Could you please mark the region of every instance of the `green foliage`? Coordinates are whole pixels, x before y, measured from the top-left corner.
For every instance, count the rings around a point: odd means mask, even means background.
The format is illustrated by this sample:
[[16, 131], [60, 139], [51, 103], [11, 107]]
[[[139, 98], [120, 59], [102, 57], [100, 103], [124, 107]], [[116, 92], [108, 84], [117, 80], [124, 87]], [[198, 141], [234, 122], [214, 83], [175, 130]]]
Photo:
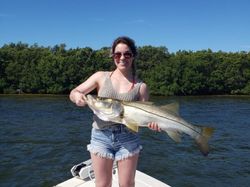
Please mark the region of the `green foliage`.
[[[138, 48], [138, 57], [136, 58], [137, 74], [150, 88], [150, 93], [154, 95], [192, 95], [225, 94], [250, 94], [250, 52], [225, 53], [221, 51], [213, 52], [209, 49], [195, 52], [191, 51], [180, 51], [170, 54], [166, 47], [143, 46]], [[20, 42], [16, 44], [13, 43], [0, 47], [0, 93], [33, 93], [56, 94], [68, 94], [72, 88], [84, 81], [93, 73], [100, 70], [109, 71], [115, 68], [112, 58], [110, 56], [110, 48], [106, 47], [99, 50], [94, 50], [88, 47], [84, 48], [71, 49], [67, 49], [65, 44], [56, 45], [53, 47], [43, 47], [36, 44], [31, 46]]]

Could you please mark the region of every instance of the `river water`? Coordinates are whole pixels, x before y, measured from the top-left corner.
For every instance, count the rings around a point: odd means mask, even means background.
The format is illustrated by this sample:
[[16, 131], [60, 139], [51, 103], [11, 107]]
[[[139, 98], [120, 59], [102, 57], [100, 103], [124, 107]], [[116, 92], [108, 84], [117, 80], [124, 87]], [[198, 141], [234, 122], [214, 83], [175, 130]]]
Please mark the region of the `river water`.
[[[189, 137], [184, 135], [181, 143], [177, 144], [170, 139], [164, 132], [158, 133], [145, 128], [140, 129], [140, 134], [143, 147], [139, 162], [138, 169], [174, 187], [196, 187], [200, 186], [205, 187], [222, 187], [226, 186], [239, 187], [250, 186], [250, 97], [210, 96], [212, 97], [154, 97], [155, 102], [166, 103], [177, 100], [180, 104], [180, 115], [186, 120], [195, 124], [210, 126], [216, 129], [214, 134], [210, 141], [211, 153], [206, 157], [202, 156], [194, 143]], [[89, 142], [90, 136], [92, 117], [92, 113], [87, 107], [83, 108], [77, 107], [72, 104], [66, 96], [0, 96], [0, 186], [7, 187], [22, 186], [26, 187], [31, 186], [53, 186], [71, 177], [70, 170], [73, 165], [89, 159], [89, 154], [86, 150], [86, 146]]]

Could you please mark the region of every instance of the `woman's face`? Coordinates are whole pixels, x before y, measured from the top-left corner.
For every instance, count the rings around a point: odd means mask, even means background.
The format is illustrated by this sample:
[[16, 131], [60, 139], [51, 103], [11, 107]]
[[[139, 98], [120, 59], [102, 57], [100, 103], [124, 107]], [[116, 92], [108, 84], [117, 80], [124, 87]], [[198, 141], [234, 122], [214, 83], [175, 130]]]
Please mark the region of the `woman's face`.
[[132, 53], [130, 49], [126, 44], [120, 43], [115, 47], [115, 50], [113, 56], [114, 61], [116, 66], [119, 70], [125, 71], [129, 71], [131, 70], [131, 66], [133, 62], [134, 58]]

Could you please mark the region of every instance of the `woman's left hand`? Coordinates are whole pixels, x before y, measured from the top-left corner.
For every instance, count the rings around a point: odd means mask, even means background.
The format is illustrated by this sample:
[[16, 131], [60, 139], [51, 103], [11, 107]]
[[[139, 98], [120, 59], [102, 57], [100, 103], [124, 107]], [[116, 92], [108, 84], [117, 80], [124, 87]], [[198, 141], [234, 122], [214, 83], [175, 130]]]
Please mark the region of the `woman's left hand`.
[[150, 128], [152, 130], [160, 132], [161, 130], [161, 129], [156, 122], [151, 122], [149, 123], [148, 124], [148, 128]]

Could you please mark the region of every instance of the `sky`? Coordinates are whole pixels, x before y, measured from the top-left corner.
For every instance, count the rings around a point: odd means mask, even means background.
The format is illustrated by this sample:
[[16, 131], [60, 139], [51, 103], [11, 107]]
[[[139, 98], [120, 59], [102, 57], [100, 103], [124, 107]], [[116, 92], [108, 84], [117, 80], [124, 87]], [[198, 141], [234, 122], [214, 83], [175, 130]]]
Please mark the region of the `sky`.
[[66, 44], [66, 48], [80, 48], [89, 47], [95, 50], [105, 47], [110, 47], [114, 39], [119, 36], [128, 36], [135, 40], [137, 46], [144, 46], [149, 45], [157, 47], [163, 46], [167, 48], [169, 52], [176, 52], [179, 50], [197, 51], [210, 49], [214, 51], [236, 52], [243, 51], [250, 51], [250, 0], [125, 0], [121, 1], [115, 0], [0, 0], [0, 47], [6, 44], [22, 42], [31, 45], [38, 44], [38, 46], [51, 47], [62, 44]]

